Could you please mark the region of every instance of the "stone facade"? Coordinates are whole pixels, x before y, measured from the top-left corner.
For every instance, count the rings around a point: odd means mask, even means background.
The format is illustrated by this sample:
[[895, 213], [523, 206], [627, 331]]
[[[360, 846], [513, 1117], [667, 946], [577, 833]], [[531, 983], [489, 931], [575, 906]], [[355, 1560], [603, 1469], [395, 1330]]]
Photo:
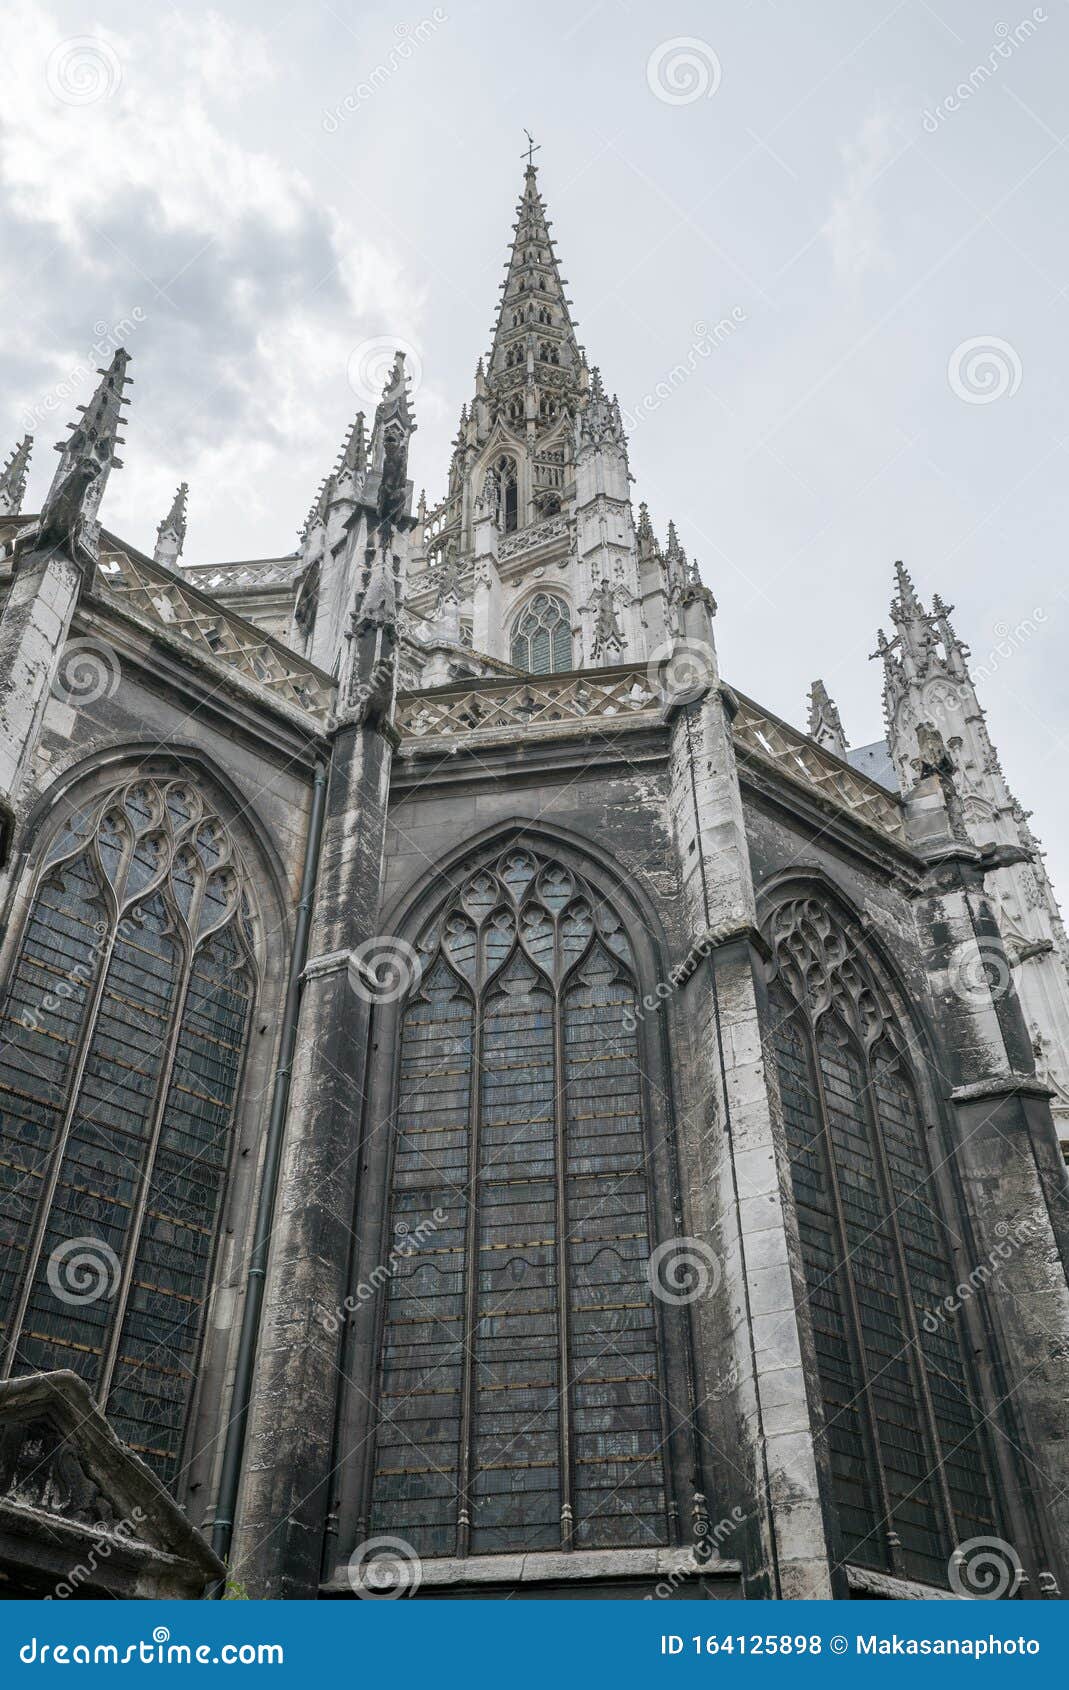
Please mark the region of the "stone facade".
[[[349, 1598], [400, 1578], [423, 1596], [941, 1596], [968, 1585], [974, 1542], [998, 1539], [1010, 1595], [1056, 1595], [1069, 1575], [1069, 1254], [1062, 1133], [1069, 1113], [1069, 971], [1064, 930], [1037, 844], [993, 749], [961, 644], [938, 597], [927, 611], [899, 565], [890, 641], [881, 633], [888, 740], [852, 751], [823, 683], [813, 684], [807, 733], [779, 720], [721, 679], [712, 598], [670, 524], [663, 546], [633, 502], [621, 412], [577, 341], [534, 168], [526, 169], [493, 345], [462, 414], [442, 503], [413, 498], [407, 455], [415, 423], [400, 355], [372, 421], [356, 417], [291, 554], [254, 562], [182, 566], [188, 489], [180, 487], [150, 557], [100, 525], [127, 377], [120, 352], [72, 434], [41, 512], [23, 516], [28, 441], [0, 474], [0, 756], [7, 1199], [18, 1239], [4, 1273], [5, 1377], [75, 1368], [117, 1435], [149, 1462], [250, 1595]], [[63, 1295], [60, 1270], [72, 1242], [103, 1264], [100, 1296]], [[192, 1583], [217, 1563], [191, 1536]]]

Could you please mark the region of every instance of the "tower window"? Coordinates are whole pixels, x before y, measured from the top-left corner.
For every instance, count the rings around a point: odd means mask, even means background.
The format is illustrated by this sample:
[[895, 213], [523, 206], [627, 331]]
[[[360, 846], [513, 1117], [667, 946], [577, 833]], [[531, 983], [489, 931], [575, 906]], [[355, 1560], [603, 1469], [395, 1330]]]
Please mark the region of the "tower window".
[[572, 668], [572, 647], [569, 610], [565, 601], [555, 595], [539, 592], [527, 604], [515, 623], [511, 645], [511, 663], [536, 675], [563, 672]]
[[0, 1017], [0, 1186], [6, 1219], [0, 1246], [0, 1324], [6, 1374], [73, 1368], [105, 1407], [114, 1430], [169, 1484], [177, 1477], [198, 1359], [231, 1145], [231, 1131], [253, 994], [251, 919], [242, 869], [224, 828], [188, 783], [141, 780], [111, 793], [93, 812], [78, 816], [53, 848], [31, 904]]
[[495, 461], [491, 473], [497, 504], [497, 521], [502, 531], [508, 533], [516, 531], [518, 524], [518, 503], [517, 470], [515, 461], [507, 455], [503, 455]]
[[663, 1376], [649, 1273], [652, 1206], [634, 1011], [636, 991], [631, 950], [617, 916], [569, 867], [516, 848], [469, 878], [421, 942], [424, 970], [402, 1020], [390, 1221], [391, 1235], [426, 1241], [408, 1255], [388, 1290], [381, 1347], [381, 1388], [369, 1526], [370, 1533], [398, 1533], [423, 1556], [663, 1544], [667, 1539]]

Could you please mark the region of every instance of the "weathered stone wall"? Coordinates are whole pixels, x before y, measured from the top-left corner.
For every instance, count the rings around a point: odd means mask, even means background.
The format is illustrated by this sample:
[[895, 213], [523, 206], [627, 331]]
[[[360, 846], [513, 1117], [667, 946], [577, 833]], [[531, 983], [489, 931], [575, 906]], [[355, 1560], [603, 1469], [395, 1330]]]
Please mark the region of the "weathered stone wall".
[[[901, 985], [923, 1108], [931, 1134], [934, 1186], [950, 1225], [954, 1271], [966, 1284], [977, 1266], [997, 1262], [978, 1296], [967, 1295], [960, 1313], [989, 1421], [1002, 1520], [1038, 1594], [1051, 1578], [1065, 1587], [1066, 1529], [1064, 1519], [1069, 1339], [1065, 1235], [1069, 1189], [1045, 1090], [1035, 1079], [1030, 1043], [1013, 988], [1013, 974], [984, 884], [986, 876], [978, 852], [953, 840], [937, 780], [921, 782], [906, 809], [912, 850], [898, 859], [790, 810], [759, 780], [746, 794], [746, 828], [758, 902], [792, 878], [820, 898], [822, 886], [837, 893], [855, 913], [864, 937], [883, 955]], [[1008, 1253], [997, 1247], [1027, 1217], [1025, 1241]]]
[[13, 851], [6, 876], [0, 978], [6, 973], [22, 928], [40, 860], [63, 807], [143, 774], [183, 774], [202, 788], [231, 830], [248, 870], [257, 916], [258, 982], [214, 1281], [179, 1497], [196, 1525], [210, 1524], [245, 1279], [244, 1266], [259, 1177], [290, 937], [307, 831], [313, 746], [290, 716], [252, 705], [245, 694], [221, 688], [216, 681], [92, 612], [77, 614], [55, 684], [47, 696], [18, 797]]

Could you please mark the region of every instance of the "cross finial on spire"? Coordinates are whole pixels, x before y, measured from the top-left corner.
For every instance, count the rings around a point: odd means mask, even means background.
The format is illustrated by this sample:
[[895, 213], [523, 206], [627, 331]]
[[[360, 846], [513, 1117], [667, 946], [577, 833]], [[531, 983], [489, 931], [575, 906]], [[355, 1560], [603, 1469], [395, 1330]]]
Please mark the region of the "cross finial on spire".
[[525, 127], [524, 132], [527, 137], [528, 143], [526, 154], [520, 156], [526, 156], [528, 169], [534, 169], [533, 156], [536, 151], [541, 150], [541, 144], [534, 144], [533, 137], [530, 132]]

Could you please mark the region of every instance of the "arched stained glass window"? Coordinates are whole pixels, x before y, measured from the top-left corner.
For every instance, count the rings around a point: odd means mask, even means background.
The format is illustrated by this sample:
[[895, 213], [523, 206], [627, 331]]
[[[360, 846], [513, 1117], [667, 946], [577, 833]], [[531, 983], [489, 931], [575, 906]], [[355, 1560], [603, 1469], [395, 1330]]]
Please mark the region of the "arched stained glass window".
[[777, 1064], [811, 1318], [823, 1396], [833, 1495], [847, 1561], [945, 1586], [951, 1553], [969, 1538], [997, 1533], [983, 1417], [964, 1346], [960, 1314], [939, 1314], [957, 1281], [905, 1039], [877, 968], [855, 933], [851, 939], [820, 901], [802, 896], [781, 904], [771, 920], [770, 937], [774, 957], [770, 1041]]
[[137, 780], [72, 819], [53, 846], [34, 895], [5, 996], [0, 1024], [0, 1325], [5, 1375], [65, 1367], [77, 1370], [104, 1406], [115, 1429], [168, 1482], [176, 1476], [197, 1361], [254, 985], [250, 913], [244, 874], [223, 825], [189, 782]]
[[540, 675], [569, 671], [572, 666], [572, 646], [569, 611], [566, 602], [556, 595], [539, 592], [529, 601], [520, 614], [514, 626], [511, 647], [511, 661], [515, 666]]
[[666, 1542], [663, 1400], [653, 1297], [648, 1276], [651, 1209], [634, 1013], [636, 997], [631, 951], [617, 917], [569, 867], [516, 848], [470, 878], [421, 942], [424, 970], [403, 1014], [390, 1213], [394, 1242], [410, 1241], [387, 1288], [371, 1513], [374, 1531], [400, 1534], [425, 1556], [535, 1549], [659, 1544]]

